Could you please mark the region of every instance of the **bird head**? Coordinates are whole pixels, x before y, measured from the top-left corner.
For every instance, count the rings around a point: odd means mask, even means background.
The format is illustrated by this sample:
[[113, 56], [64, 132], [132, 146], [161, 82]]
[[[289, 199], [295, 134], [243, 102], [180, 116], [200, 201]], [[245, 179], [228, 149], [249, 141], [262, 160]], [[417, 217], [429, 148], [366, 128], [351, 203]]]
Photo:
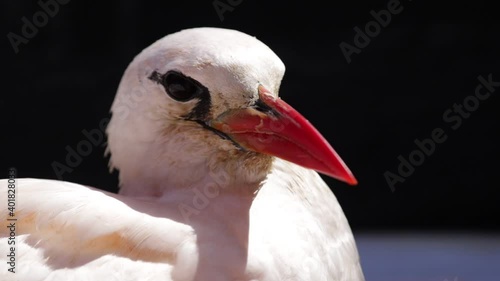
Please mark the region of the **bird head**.
[[350, 184], [356, 184], [356, 180], [342, 160], [316, 129], [299, 113], [278, 97], [279, 88], [285, 69], [284, 64], [271, 49], [254, 37], [232, 30], [213, 28], [196, 28], [181, 31], [164, 37], [140, 53], [128, 67], [121, 81], [112, 109], [112, 116], [108, 128], [108, 148], [111, 153], [110, 165], [120, 170], [120, 179], [122, 186], [127, 184], [188, 186], [205, 178], [210, 171], [222, 170], [234, 176], [236, 183], [250, 183], [262, 181], [271, 168], [275, 156], [304, 167], [312, 169]]

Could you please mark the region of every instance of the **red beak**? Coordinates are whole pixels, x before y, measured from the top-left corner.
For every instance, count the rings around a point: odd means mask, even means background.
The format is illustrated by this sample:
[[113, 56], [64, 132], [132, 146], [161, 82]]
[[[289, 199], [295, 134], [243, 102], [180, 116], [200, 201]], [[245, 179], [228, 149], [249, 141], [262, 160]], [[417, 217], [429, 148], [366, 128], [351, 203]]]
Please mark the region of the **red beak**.
[[281, 99], [273, 97], [262, 85], [258, 88], [260, 99], [258, 106], [229, 111], [210, 123], [212, 127], [226, 134], [243, 148], [254, 151], [278, 157], [304, 167], [312, 169], [352, 185], [356, 185], [357, 181], [347, 166], [321, 134], [299, 113]]

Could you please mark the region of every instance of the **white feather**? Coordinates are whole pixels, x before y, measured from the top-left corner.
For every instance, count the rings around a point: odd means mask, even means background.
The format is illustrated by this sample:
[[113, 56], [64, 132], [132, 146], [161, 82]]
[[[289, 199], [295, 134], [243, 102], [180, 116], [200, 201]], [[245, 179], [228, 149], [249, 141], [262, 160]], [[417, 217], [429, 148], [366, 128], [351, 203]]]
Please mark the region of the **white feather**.
[[[345, 217], [333, 194], [316, 173], [282, 160], [276, 160], [272, 172], [250, 205], [250, 199], [236, 194], [221, 193], [217, 196], [209, 199], [208, 206], [187, 217], [180, 216], [179, 205], [183, 203], [194, 208], [194, 193], [186, 189], [174, 191], [169, 197], [155, 200], [142, 200], [104, 192], [72, 183], [48, 180], [18, 179], [18, 244], [17, 248], [18, 260], [16, 277], [20, 280], [102, 280], [179, 280], [363, 280], [355, 243]], [[6, 253], [6, 238], [0, 238], [0, 251]], [[7, 280], [11, 273], [4, 269], [0, 274], [0, 280]], [[6, 202], [5, 192], [1, 192], [1, 202]], [[8, 233], [2, 228], [0, 236], [7, 237]], [[6, 213], [2, 212], [1, 220], [6, 221]], [[6, 186], [6, 180], [0, 180], [0, 186]], [[5, 267], [5, 254], [1, 261]]]

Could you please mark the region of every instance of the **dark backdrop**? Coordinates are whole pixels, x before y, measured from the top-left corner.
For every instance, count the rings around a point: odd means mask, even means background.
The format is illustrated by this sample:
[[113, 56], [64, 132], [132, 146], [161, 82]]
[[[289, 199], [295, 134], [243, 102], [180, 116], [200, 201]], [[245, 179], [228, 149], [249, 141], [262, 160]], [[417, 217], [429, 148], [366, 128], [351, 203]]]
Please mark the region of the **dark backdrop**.
[[[351, 55], [349, 64], [339, 46], [343, 42], [354, 46], [355, 26], [363, 29], [373, 18], [369, 11], [385, 9], [390, 1], [353, 2], [285, 1], [280, 2], [241, 0], [220, 0], [217, 5], [233, 4], [232, 10], [224, 12], [222, 21], [211, 1], [90, 1], [74, 0], [59, 7], [59, 11], [25, 43], [19, 44], [17, 55], [9, 40], [9, 31], [22, 36], [23, 16], [33, 23], [33, 16], [43, 8], [35, 1], [1, 1], [2, 37], [1, 41], [2, 81], [0, 103], [1, 177], [6, 178], [8, 166], [17, 167], [19, 177], [57, 178], [50, 163], [56, 161], [64, 164], [68, 146], [75, 148], [84, 137], [82, 130], [98, 129], [100, 120], [106, 117], [123, 71], [138, 52], [166, 34], [190, 27], [209, 26], [232, 28], [254, 35], [272, 48], [286, 64], [287, 70], [281, 89], [281, 96], [311, 120], [333, 145], [354, 172], [360, 183], [356, 188], [325, 177], [340, 201], [355, 231], [366, 230], [417, 229], [499, 231], [499, 187], [497, 182], [499, 151], [499, 89], [476, 105], [473, 96], [479, 83], [478, 76], [500, 82], [500, 28], [497, 9], [483, 2], [441, 3], [419, 0], [401, 0], [400, 11], [364, 46]], [[103, 146], [98, 146], [70, 173], [64, 173], [63, 179], [113, 191], [117, 190], [117, 174], [109, 174]], [[430, 138], [435, 128], [441, 128], [448, 137], [402, 182], [397, 182], [392, 191], [383, 175], [387, 171], [398, 175], [399, 155], [406, 159], [417, 147], [414, 141]], [[466, 99], [471, 114], [459, 124], [455, 112], [445, 120], [442, 115]]]

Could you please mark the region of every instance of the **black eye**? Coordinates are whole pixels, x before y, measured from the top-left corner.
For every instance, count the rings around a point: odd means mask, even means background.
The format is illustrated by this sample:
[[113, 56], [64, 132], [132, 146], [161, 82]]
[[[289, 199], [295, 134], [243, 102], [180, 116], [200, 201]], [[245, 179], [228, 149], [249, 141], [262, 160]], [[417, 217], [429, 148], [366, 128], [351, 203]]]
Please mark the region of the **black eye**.
[[211, 104], [211, 99], [209, 89], [194, 79], [183, 74], [177, 71], [172, 70], [162, 74], [154, 70], [148, 78], [157, 83], [163, 85], [168, 95], [172, 98], [178, 101], [184, 102], [197, 97], [198, 102], [191, 110], [182, 117], [189, 120], [199, 120], [206, 121], [209, 115]]
[[202, 91], [201, 87], [197, 82], [190, 78], [185, 76], [179, 72], [173, 71], [168, 71], [163, 77], [161, 83], [164, 87], [169, 96], [178, 101], [187, 101], [192, 99], [197, 96], [199, 96]]

